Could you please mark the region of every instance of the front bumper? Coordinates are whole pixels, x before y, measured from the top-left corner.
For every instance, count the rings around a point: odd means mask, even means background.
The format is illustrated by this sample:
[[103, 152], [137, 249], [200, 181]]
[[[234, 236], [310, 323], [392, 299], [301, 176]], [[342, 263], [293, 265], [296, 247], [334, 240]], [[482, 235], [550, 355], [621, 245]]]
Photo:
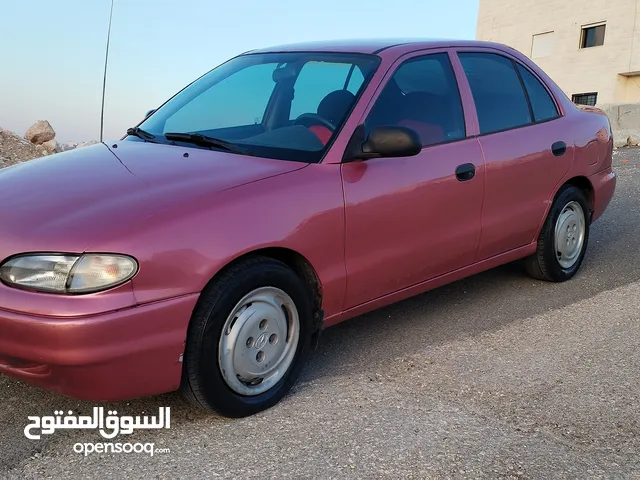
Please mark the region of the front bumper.
[[189, 321], [197, 300], [197, 294], [172, 299], [101, 314], [63, 318], [45, 317], [0, 310], [0, 372], [34, 385], [79, 399], [95, 401], [113, 401], [137, 398], [169, 392], [179, 388], [182, 369], [182, 356]]

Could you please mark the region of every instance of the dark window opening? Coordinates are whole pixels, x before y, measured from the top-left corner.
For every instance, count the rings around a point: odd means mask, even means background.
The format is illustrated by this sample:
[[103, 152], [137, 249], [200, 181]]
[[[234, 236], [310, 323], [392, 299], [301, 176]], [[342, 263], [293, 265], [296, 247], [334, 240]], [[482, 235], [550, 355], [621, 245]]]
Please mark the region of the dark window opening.
[[365, 122], [365, 128], [369, 131], [376, 126], [387, 125], [398, 125], [413, 128], [419, 135], [424, 147], [459, 140], [466, 137], [466, 132], [463, 107], [454, 71], [447, 53], [437, 53], [411, 59], [402, 64], [389, 80], [378, 97]]
[[520, 64], [516, 64], [519, 71], [529, 97], [534, 116], [534, 121], [539, 122], [546, 121], [558, 117], [559, 113], [551, 96], [541, 82], [527, 69]]
[[584, 105], [595, 106], [597, 102], [597, 92], [592, 93], [586, 93], [576, 94], [572, 95], [572, 100], [575, 104]]
[[521, 81], [513, 62], [509, 59], [501, 55], [490, 53], [460, 53], [459, 57], [472, 92], [476, 108], [481, 134], [489, 134], [528, 125], [533, 123], [532, 113]]
[[598, 46], [602, 46], [604, 43], [605, 31], [606, 25], [601, 25], [590, 27], [582, 28], [581, 48], [588, 48]]

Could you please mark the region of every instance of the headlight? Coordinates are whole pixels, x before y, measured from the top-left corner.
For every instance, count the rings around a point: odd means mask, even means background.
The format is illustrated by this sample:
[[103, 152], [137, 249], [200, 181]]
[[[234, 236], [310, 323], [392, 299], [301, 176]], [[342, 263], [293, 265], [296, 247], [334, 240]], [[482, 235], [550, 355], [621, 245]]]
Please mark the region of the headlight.
[[83, 293], [92, 293], [119, 285], [129, 280], [137, 273], [138, 265], [135, 259], [124, 255], [98, 254], [69, 255], [64, 254], [30, 254], [14, 257], [7, 261], [0, 266], [0, 280], [9, 285], [46, 292], [74, 294]]

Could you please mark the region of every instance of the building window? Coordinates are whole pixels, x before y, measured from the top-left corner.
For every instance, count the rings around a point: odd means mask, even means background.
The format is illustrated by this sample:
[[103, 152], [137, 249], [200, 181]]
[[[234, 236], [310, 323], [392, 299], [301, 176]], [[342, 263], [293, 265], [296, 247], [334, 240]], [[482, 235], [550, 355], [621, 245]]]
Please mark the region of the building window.
[[572, 95], [572, 100], [575, 104], [584, 105], [595, 106], [597, 102], [597, 91], [592, 93], [586, 93], [576, 94]]
[[601, 25], [591, 26], [582, 28], [581, 41], [581, 48], [588, 48], [592, 47], [601, 46], [604, 44], [605, 31], [606, 25], [602, 23]]
[[552, 54], [554, 41], [554, 32], [548, 32], [544, 33], [533, 35], [531, 55], [532, 59], [548, 56]]

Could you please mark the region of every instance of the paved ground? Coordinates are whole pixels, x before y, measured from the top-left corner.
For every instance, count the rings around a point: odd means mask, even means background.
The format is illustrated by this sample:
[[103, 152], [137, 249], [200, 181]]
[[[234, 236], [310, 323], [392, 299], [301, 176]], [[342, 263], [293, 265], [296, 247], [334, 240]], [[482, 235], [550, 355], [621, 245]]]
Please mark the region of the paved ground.
[[171, 451], [151, 457], [135, 454], [86, 456], [72, 452], [75, 442], [101, 441], [95, 432], [66, 431], [39, 441], [29, 441], [22, 434], [28, 415], [49, 415], [57, 408], [88, 413], [93, 405], [65, 399], [5, 378], [0, 379], [0, 478], [120, 477], [125, 478], [221, 477], [302, 478], [640, 478], [640, 154], [640, 150], [619, 150], [614, 159], [619, 178], [617, 195], [603, 218], [594, 225], [588, 254], [582, 271], [572, 282], [554, 285], [533, 281], [511, 265], [497, 269], [348, 322], [327, 331], [321, 348], [292, 394], [272, 410], [240, 422], [208, 417], [188, 409], [175, 394], [115, 405], [120, 414], [155, 413], [160, 406], [172, 406], [172, 429], [159, 432], [140, 431], [124, 441], [152, 442]]

